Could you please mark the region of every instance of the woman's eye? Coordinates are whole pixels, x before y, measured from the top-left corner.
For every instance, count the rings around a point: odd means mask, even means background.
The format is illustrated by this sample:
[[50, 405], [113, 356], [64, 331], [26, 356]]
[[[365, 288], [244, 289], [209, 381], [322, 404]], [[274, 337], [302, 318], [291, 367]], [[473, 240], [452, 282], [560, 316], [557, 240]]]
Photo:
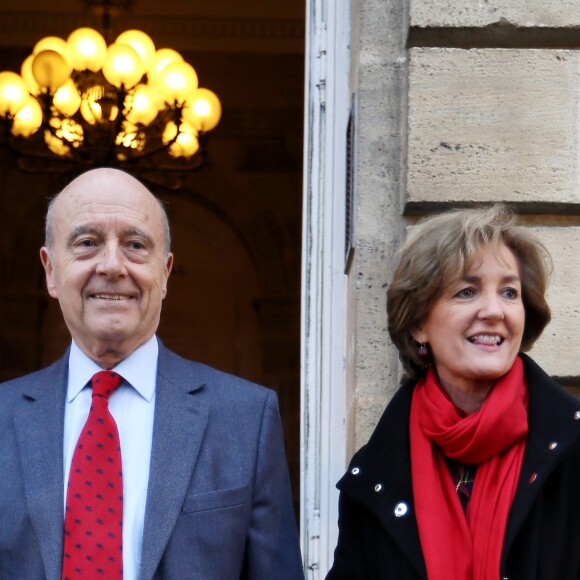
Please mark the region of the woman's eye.
[[519, 297], [519, 291], [515, 288], [507, 288], [503, 290], [503, 295], [507, 298], [511, 299], [515, 299]]
[[456, 295], [457, 297], [462, 298], [469, 298], [475, 295], [476, 292], [474, 288], [470, 287], [466, 288], [464, 288], [459, 291]]

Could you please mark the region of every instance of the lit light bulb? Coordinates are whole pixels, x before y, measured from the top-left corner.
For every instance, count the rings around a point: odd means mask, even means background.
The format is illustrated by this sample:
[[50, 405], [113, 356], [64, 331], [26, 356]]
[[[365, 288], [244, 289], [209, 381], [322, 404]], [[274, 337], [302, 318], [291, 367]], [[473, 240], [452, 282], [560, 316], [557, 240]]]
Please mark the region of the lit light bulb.
[[52, 94], [69, 79], [72, 72], [72, 65], [58, 52], [51, 50], [43, 50], [35, 55], [31, 67], [32, 74], [35, 80], [41, 88], [46, 89]]
[[26, 103], [29, 97], [29, 93], [23, 79], [16, 73], [9, 71], [0, 72], [0, 116], [11, 117], [17, 113]]
[[91, 28], [84, 27], [75, 30], [68, 36], [67, 43], [70, 49], [71, 56], [74, 69], [79, 71], [88, 70], [95, 72], [99, 71], [103, 66], [105, 62], [107, 54], [107, 45], [105, 40], [99, 32]]
[[103, 68], [103, 73], [107, 81], [116, 87], [121, 88], [129, 89], [133, 87], [140, 81], [144, 74], [144, 69], [143, 64], [137, 52], [128, 45], [115, 43], [109, 46], [106, 59]]
[[114, 43], [120, 44], [124, 44], [132, 47], [138, 54], [142, 62], [144, 70], [144, 74], [148, 72], [154, 63], [156, 51], [155, 46], [151, 38], [144, 32], [137, 30], [127, 30], [119, 35]]
[[24, 106], [18, 111], [14, 117], [11, 132], [17, 136], [28, 137], [38, 131], [41, 126], [43, 118], [41, 106], [35, 97], [30, 96]]
[[77, 87], [73, 80], [71, 78], [57, 90], [53, 98], [53, 104], [58, 111], [63, 115], [71, 117], [78, 111], [81, 104], [81, 97]]
[[133, 124], [149, 125], [157, 116], [159, 109], [159, 98], [156, 92], [151, 87], [141, 84], [136, 87], [134, 92], [129, 97], [131, 105], [130, 109], [126, 116], [127, 120]]
[[33, 95], [38, 95], [41, 93], [41, 89], [34, 77], [32, 71], [32, 63], [36, 55], [30, 54], [23, 62], [21, 68], [21, 75], [27, 87], [29, 92]]
[[176, 51], [176, 50], [168, 48], [163, 48], [156, 51], [153, 64], [148, 73], [148, 83], [152, 85], [158, 85], [158, 74], [169, 64], [175, 62], [183, 62], [184, 60], [181, 54]]
[[53, 36], [49, 36], [43, 38], [35, 44], [32, 53], [35, 56], [44, 51], [52, 51], [56, 52], [64, 58], [68, 65], [72, 66], [72, 59], [69, 46], [65, 40], [59, 37]]
[[184, 119], [194, 127], [198, 131], [206, 132], [211, 130], [216, 127], [220, 120], [221, 116], [221, 104], [218, 97], [211, 90], [203, 88], [198, 88], [195, 93], [192, 99], [187, 102], [183, 110]]
[[167, 65], [162, 69], [157, 78], [158, 82], [157, 86], [159, 91], [167, 103], [173, 106], [178, 105], [183, 105], [193, 94], [197, 88], [198, 84], [198, 79], [197, 74], [194, 69], [189, 63], [183, 62], [174, 62]]
[[188, 158], [193, 156], [199, 150], [199, 144], [196, 130], [186, 123], [180, 123], [179, 129], [174, 122], [170, 121], [167, 124], [162, 136], [162, 141], [169, 146], [169, 154], [173, 157], [183, 157]]

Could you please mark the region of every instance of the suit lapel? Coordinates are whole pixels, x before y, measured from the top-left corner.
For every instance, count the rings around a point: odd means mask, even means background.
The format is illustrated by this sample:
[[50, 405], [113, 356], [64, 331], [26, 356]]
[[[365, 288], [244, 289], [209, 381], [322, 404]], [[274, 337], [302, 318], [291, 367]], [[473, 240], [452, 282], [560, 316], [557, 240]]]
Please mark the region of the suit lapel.
[[34, 377], [35, 381], [23, 394], [23, 403], [15, 415], [15, 427], [19, 448], [24, 485], [31, 518], [39, 543], [41, 555], [48, 580], [60, 579], [61, 569], [64, 507], [63, 470], [63, 431], [67, 357], [65, 356], [61, 361]]
[[[160, 345], [160, 368], [157, 379], [153, 443], [145, 518], [141, 568], [141, 580], [148, 580], [152, 578], [158, 566], [183, 504], [184, 499], [200, 449], [208, 418], [208, 404], [194, 393], [203, 385], [192, 383], [192, 379], [183, 370], [163, 368], [167, 354]], [[181, 384], [168, 380], [168, 376], [181, 377]]]

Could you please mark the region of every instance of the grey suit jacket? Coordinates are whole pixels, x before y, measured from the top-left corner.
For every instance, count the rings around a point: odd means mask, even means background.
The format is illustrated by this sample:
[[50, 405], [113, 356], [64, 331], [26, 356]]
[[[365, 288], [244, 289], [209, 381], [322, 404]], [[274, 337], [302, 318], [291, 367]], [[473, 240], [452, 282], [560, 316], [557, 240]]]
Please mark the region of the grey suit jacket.
[[[291, 580], [303, 578], [276, 396], [272, 391], [202, 365], [184, 360], [160, 345], [150, 478], [146, 508], [140, 580], [236, 580], [240, 579]], [[4, 580], [60, 580], [63, 528], [63, 420], [68, 367], [67, 355], [47, 369], [0, 385], [0, 577]]]

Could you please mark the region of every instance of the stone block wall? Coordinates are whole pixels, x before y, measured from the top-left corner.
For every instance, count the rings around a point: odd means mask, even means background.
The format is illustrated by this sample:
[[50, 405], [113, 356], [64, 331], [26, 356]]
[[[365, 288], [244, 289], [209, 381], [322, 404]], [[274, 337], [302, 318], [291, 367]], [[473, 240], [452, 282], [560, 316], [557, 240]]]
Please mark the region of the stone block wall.
[[393, 259], [404, 233], [405, 225], [402, 215], [404, 208], [405, 129], [407, 121], [407, 56], [406, 41], [408, 28], [406, 2], [402, 0], [360, 0], [352, 14], [358, 14], [358, 42], [353, 51], [353, 58], [357, 60], [357, 77], [354, 83], [357, 98], [356, 171], [355, 253], [349, 276], [348, 299], [352, 331], [354, 335], [351, 363], [354, 368], [354, 393], [347, 393], [348, 422], [352, 439], [347, 443], [352, 452], [366, 442], [389, 398], [396, 389], [399, 380], [398, 355], [388, 341], [385, 302], [385, 290], [392, 271]]
[[440, 204], [461, 204], [484, 201], [508, 201], [523, 212], [567, 212], [567, 205], [579, 203], [577, 163], [578, 151], [578, 101], [580, 53], [564, 50], [513, 49], [471, 49], [420, 47], [409, 50], [409, 115], [407, 185], [407, 211], [420, 210]]
[[560, 0], [556, 2], [552, 0], [487, 0], [480, 2], [474, 2], [470, 0], [457, 0], [453, 2], [446, 0], [410, 0], [410, 23], [412, 27], [428, 27], [445, 29], [455, 27], [472, 27], [482, 28], [487, 26], [511, 24], [523, 28], [571, 28], [580, 25], [580, 6], [576, 0]]
[[[420, 216], [454, 207], [471, 206], [486, 202], [506, 202], [520, 215], [524, 224], [538, 233], [553, 255], [554, 269], [549, 295], [554, 318], [531, 354], [547, 371], [572, 389], [580, 384], [580, 294], [576, 291], [580, 277], [580, 66], [580, 41], [574, 28], [580, 25], [580, 3], [575, 0], [488, 0], [484, 2], [431, 0], [361, 0], [358, 57], [358, 114], [381, 120], [358, 135], [359, 175], [358, 199], [359, 211], [355, 272], [357, 283], [350, 299], [356, 311], [356, 422], [354, 446], [359, 447], [367, 440], [387, 401], [397, 388], [398, 369], [385, 327], [384, 294], [392, 269], [392, 258], [404, 236], [404, 230]], [[387, 97], [376, 99], [375, 92]]]

